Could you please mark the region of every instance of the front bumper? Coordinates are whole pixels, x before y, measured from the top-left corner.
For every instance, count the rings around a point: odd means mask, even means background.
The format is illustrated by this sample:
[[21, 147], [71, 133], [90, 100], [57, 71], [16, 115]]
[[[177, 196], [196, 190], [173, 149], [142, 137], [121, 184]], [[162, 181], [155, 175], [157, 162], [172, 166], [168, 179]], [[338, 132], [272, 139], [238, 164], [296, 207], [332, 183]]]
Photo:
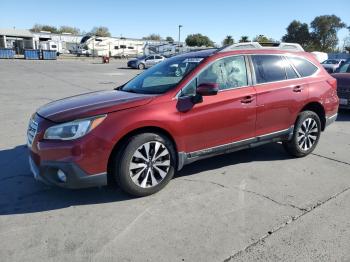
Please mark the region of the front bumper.
[[[55, 185], [67, 188], [81, 188], [107, 185], [107, 171], [106, 169], [109, 155], [111, 151], [111, 147], [110, 143], [100, 136], [96, 136], [90, 133], [80, 139], [69, 141], [47, 141], [43, 139], [44, 133], [47, 128], [55, 124], [35, 114], [30, 121], [27, 133], [27, 142], [29, 154], [29, 160], [30, 168], [36, 179], [51, 185]], [[62, 179], [62, 171], [64, 174], [66, 179]], [[58, 173], [59, 169], [61, 171], [59, 177]]]
[[[44, 183], [48, 185], [53, 185], [61, 187], [73, 189], [84, 188], [90, 187], [103, 186], [107, 185], [107, 173], [102, 173], [93, 175], [89, 175], [84, 172], [79, 166], [72, 162], [47, 161], [43, 161], [40, 166], [36, 165], [31, 156], [29, 156], [29, 163], [31, 171], [33, 174], [35, 179]], [[63, 171], [66, 176], [66, 181], [62, 182], [59, 178], [57, 174], [58, 170]]]
[[128, 67], [136, 69], [138, 67], [138, 63], [135, 61], [129, 61], [127, 64]]

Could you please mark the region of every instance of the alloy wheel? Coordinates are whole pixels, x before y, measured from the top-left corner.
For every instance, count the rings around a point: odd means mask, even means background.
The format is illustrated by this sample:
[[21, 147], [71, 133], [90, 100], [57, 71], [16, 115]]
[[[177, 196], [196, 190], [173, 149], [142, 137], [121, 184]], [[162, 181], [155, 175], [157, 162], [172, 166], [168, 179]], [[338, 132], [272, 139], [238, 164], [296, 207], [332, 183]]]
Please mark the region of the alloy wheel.
[[319, 131], [317, 123], [313, 118], [308, 118], [304, 120], [304, 121], [300, 126], [300, 127], [297, 132], [297, 142], [300, 149], [304, 151], [307, 151], [313, 147], [313, 146], [317, 141], [319, 135]]
[[169, 151], [163, 143], [156, 141], [152, 141], [143, 144], [135, 151], [131, 159], [129, 167], [129, 174], [133, 182], [138, 186], [142, 188], [148, 188], [153, 187], [159, 184], [167, 175], [169, 171], [171, 162], [170, 155]]

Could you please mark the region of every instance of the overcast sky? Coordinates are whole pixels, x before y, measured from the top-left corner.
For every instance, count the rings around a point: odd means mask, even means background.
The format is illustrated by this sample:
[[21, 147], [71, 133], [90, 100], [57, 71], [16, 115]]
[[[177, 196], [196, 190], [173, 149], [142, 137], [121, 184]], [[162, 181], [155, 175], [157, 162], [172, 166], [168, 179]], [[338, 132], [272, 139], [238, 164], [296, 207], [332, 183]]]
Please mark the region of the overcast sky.
[[[247, 35], [251, 38], [259, 34], [264, 34], [279, 41], [284, 34], [288, 25], [294, 18], [309, 24], [317, 15], [334, 14], [338, 16], [350, 26], [350, 0], [297, 0], [289, 1], [267, 0], [244, 0], [238, 1], [230, 0], [202, 1], [178, 0], [172, 1], [162, 0], [132, 0], [116, 1], [108, 0], [90, 1], [86, 0], [82, 1], [75, 0], [45, 1], [37, 1], [2, 1], [1, 6], [0, 27], [5, 28], [11, 27], [22, 28], [30, 28], [34, 23], [48, 24], [56, 26], [65, 25], [75, 26], [85, 31], [90, 31], [92, 27], [102, 25], [109, 28], [113, 36], [121, 36], [137, 38], [153, 33], [159, 33], [162, 37], [171, 36], [177, 41], [178, 35], [178, 24], [183, 25], [182, 32], [182, 41], [186, 35], [194, 33], [201, 33], [208, 36], [217, 43], [221, 43], [226, 35], [231, 35], [237, 40], [243, 35]], [[349, 30], [343, 29], [338, 35], [341, 42], [349, 34]]]

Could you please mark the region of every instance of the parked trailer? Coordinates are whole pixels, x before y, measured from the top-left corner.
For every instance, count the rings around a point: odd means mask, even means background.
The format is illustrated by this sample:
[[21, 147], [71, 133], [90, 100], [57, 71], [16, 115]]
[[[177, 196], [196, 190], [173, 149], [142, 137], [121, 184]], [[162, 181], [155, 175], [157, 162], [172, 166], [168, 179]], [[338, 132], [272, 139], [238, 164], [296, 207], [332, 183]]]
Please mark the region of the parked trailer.
[[1, 48], [0, 51], [0, 59], [10, 59], [14, 58], [15, 53], [14, 50], [13, 50], [9, 48]]
[[34, 49], [28, 49], [24, 50], [24, 58], [28, 60], [39, 60], [40, 58], [40, 50]]
[[139, 55], [143, 54], [143, 50], [145, 43], [141, 40], [120, 38], [108, 37], [104, 37], [86, 36], [82, 38], [82, 39], [77, 52], [78, 56], [83, 55], [103, 56], [122, 57], [135, 57]]
[[59, 42], [50, 40], [48, 41], [41, 41], [39, 46], [41, 50], [47, 50], [54, 51], [58, 54], [62, 54], [63, 52], [63, 47], [61, 42]]

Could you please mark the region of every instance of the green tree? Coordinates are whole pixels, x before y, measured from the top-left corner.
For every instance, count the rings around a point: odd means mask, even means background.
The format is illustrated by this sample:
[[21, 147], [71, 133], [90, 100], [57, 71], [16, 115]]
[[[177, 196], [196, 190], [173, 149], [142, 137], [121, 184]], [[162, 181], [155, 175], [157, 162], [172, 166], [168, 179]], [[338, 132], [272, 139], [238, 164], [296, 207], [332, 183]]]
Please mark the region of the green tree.
[[35, 24], [30, 30], [32, 32], [36, 32], [47, 31], [53, 33], [59, 33], [57, 27], [48, 25]]
[[269, 42], [273, 42], [275, 41], [271, 38], [269, 38], [264, 35], [260, 35], [256, 36], [253, 40], [253, 42], [265, 43]]
[[60, 26], [59, 30], [57, 30], [61, 33], [69, 33], [75, 35], [79, 35], [81, 33], [79, 28], [68, 26]]
[[340, 18], [334, 15], [322, 15], [324, 16], [319, 16], [314, 19], [311, 23], [312, 33], [311, 32], [312, 44], [313, 48], [323, 52], [330, 52], [335, 49], [338, 43], [338, 39], [337, 34], [338, 30], [346, 27], [345, 23], [342, 22]]
[[295, 43], [299, 43], [304, 49], [308, 49], [310, 46], [312, 39], [310, 34], [308, 25], [305, 23], [301, 23], [300, 21], [294, 20], [289, 25], [286, 30], [287, 30], [287, 34], [282, 37], [282, 41], [284, 42]]
[[[349, 36], [344, 39], [344, 49], [348, 52], [350, 52], [350, 34], [349, 35]], [[349, 34], [350, 32], [350, 27], [347, 27], [347, 29], [349, 30]]]
[[222, 43], [224, 47], [225, 46], [234, 44], [235, 41], [234, 40], [232, 36], [231, 35], [227, 35], [225, 39], [224, 39]]
[[151, 34], [142, 38], [142, 39], [146, 40], [150, 40], [159, 41], [161, 40], [161, 36], [158, 34], [152, 33], [154, 34]]
[[241, 36], [240, 41], [239, 39], [239, 43], [251, 42], [250, 41], [248, 36]]
[[173, 43], [174, 41], [174, 40], [171, 36], [167, 36], [165, 40], [168, 42]]
[[188, 46], [200, 46], [214, 46], [213, 40], [212, 42], [209, 38], [209, 37], [203, 35], [198, 33], [199, 34], [194, 34], [188, 35], [185, 41]]
[[110, 37], [111, 35], [111, 33], [110, 33], [108, 28], [103, 26], [98, 26], [100, 27], [95, 27], [91, 30], [89, 34], [92, 35], [100, 37]]

